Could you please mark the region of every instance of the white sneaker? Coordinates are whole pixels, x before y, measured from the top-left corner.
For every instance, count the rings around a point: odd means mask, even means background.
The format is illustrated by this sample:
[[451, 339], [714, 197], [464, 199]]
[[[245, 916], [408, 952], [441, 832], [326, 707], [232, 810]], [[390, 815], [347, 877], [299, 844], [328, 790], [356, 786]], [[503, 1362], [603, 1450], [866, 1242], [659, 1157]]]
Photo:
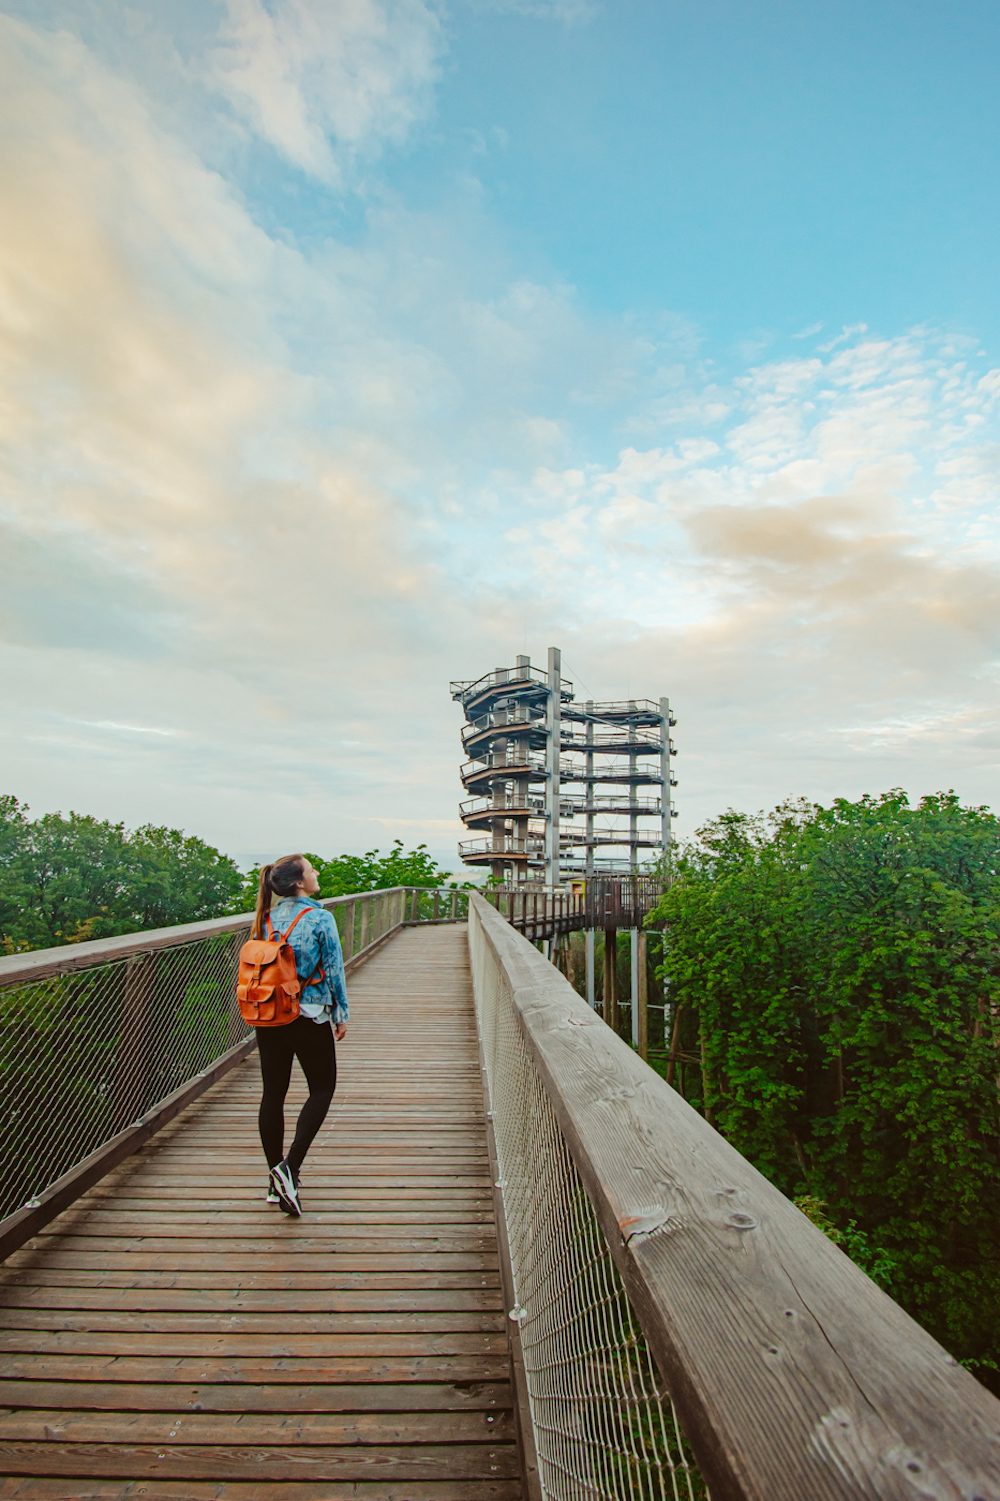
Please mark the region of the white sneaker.
[[266, 1193], [266, 1203], [278, 1205], [280, 1202], [280, 1198], [269, 1177]]
[[270, 1170], [270, 1185], [277, 1195], [280, 1206], [285, 1213], [293, 1217], [300, 1217], [301, 1211], [297, 1186], [286, 1162], [282, 1161]]

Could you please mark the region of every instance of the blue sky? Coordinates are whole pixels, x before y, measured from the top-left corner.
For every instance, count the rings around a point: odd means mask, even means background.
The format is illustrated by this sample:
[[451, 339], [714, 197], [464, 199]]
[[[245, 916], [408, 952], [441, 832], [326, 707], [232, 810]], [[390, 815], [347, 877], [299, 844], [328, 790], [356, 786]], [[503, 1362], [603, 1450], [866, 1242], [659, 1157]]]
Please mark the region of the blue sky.
[[975, 802], [997, 802], [1000, 322], [997, 279], [998, 11], [987, 4], [603, 4], [586, 0], [226, 0], [217, 4], [42, 0], [0, 9], [0, 543], [8, 560], [0, 603], [4, 784], [32, 805], [183, 825], [247, 860], [293, 846], [325, 853], [421, 839], [454, 864], [460, 717], [446, 684], [558, 643], [573, 677], [592, 697], [669, 693], [678, 714], [681, 832], [729, 805], [756, 809], [793, 794], [822, 799], [903, 785], [914, 794], [951, 786]]
[[462, 11], [444, 67], [437, 130], [390, 170], [391, 185], [409, 203], [439, 199], [450, 178], [474, 173], [494, 211], [550, 272], [569, 280], [593, 310], [673, 311], [696, 322], [721, 356], [762, 337], [778, 341], [815, 322], [900, 328], [929, 319], [987, 336], [996, 333], [997, 289], [990, 247], [997, 237], [998, 199], [989, 186], [995, 176], [998, 144], [998, 11], [988, 4], [755, 4], [652, 3], [594, 7], [589, 22], [572, 25], [486, 10]]

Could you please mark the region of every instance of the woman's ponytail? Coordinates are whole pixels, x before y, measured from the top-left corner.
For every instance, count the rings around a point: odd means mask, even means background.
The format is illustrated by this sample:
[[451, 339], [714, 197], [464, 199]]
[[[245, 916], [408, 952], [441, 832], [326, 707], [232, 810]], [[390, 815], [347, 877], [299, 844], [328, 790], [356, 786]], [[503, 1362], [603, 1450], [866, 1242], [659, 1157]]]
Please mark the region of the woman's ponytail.
[[270, 911], [273, 894], [271, 883], [271, 873], [273, 868], [272, 864], [266, 864], [261, 869], [259, 886], [253, 923], [251, 929], [251, 939], [263, 939], [264, 933], [265, 921]]
[[262, 867], [253, 925], [251, 929], [251, 938], [262, 940], [265, 936], [265, 922], [275, 896], [280, 898], [294, 895], [298, 886], [303, 880], [306, 861], [302, 854], [292, 854]]

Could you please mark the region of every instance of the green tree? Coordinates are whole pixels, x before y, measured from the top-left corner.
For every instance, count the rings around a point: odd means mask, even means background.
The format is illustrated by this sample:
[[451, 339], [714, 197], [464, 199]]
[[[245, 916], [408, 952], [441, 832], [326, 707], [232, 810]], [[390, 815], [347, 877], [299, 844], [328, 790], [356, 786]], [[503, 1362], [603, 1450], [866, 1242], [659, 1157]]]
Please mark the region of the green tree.
[[787, 1194], [822, 1205], [846, 1250], [888, 1282], [892, 1294], [953, 1352], [988, 1371], [1000, 1348], [1000, 1256], [995, 1228], [1000, 1216], [1000, 878], [1000, 823], [987, 809], [962, 807], [953, 792], [924, 798], [916, 809], [897, 791], [822, 808], [805, 803], [783, 805], [768, 819], [730, 812], [708, 825], [673, 862], [669, 888], [653, 920], [665, 922], [665, 965], [674, 1041], [672, 1078], [689, 1100]]
[[406, 851], [401, 840], [396, 839], [391, 850], [384, 856], [376, 849], [359, 856], [344, 855], [328, 860], [314, 861], [321, 880], [321, 895], [334, 896], [401, 886], [432, 888], [443, 886], [449, 882], [449, 873], [443, 870], [430, 855], [425, 844], [419, 844], [414, 850]]
[[[435, 889], [446, 886], [467, 889], [475, 883], [457, 883], [435, 862], [424, 843], [407, 852], [398, 838], [388, 853], [383, 856], [377, 848], [360, 855], [345, 854], [326, 860], [315, 854], [304, 852], [319, 874], [321, 884], [319, 896], [325, 898], [403, 886]], [[259, 886], [261, 866], [257, 865], [245, 874], [240, 894], [231, 909], [235, 912], [251, 910], [255, 904]]]
[[226, 911], [241, 883], [236, 863], [203, 841], [175, 830], [147, 825], [130, 834], [123, 826], [80, 814], [50, 814], [31, 821], [26, 807], [10, 796], [0, 798], [0, 945], [9, 953], [211, 918]]

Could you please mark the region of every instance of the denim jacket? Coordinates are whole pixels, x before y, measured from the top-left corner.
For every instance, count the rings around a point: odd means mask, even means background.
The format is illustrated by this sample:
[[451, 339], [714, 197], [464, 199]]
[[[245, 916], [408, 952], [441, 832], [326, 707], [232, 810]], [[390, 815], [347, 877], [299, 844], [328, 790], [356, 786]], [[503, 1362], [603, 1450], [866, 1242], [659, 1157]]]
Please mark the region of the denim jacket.
[[321, 966], [326, 977], [303, 989], [300, 998], [300, 1013], [318, 1022], [330, 1020], [335, 1024], [347, 1022], [349, 1014], [344, 965], [337, 924], [333, 914], [308, 897], [295, 898], [287, 897], [273, 904], [270, 911], [270, 922], [276, 932], [286, 933], [299, 912], [308, 912], [293, 928], [288, 941], [295, 954], [298, 974], [304, 982]]

